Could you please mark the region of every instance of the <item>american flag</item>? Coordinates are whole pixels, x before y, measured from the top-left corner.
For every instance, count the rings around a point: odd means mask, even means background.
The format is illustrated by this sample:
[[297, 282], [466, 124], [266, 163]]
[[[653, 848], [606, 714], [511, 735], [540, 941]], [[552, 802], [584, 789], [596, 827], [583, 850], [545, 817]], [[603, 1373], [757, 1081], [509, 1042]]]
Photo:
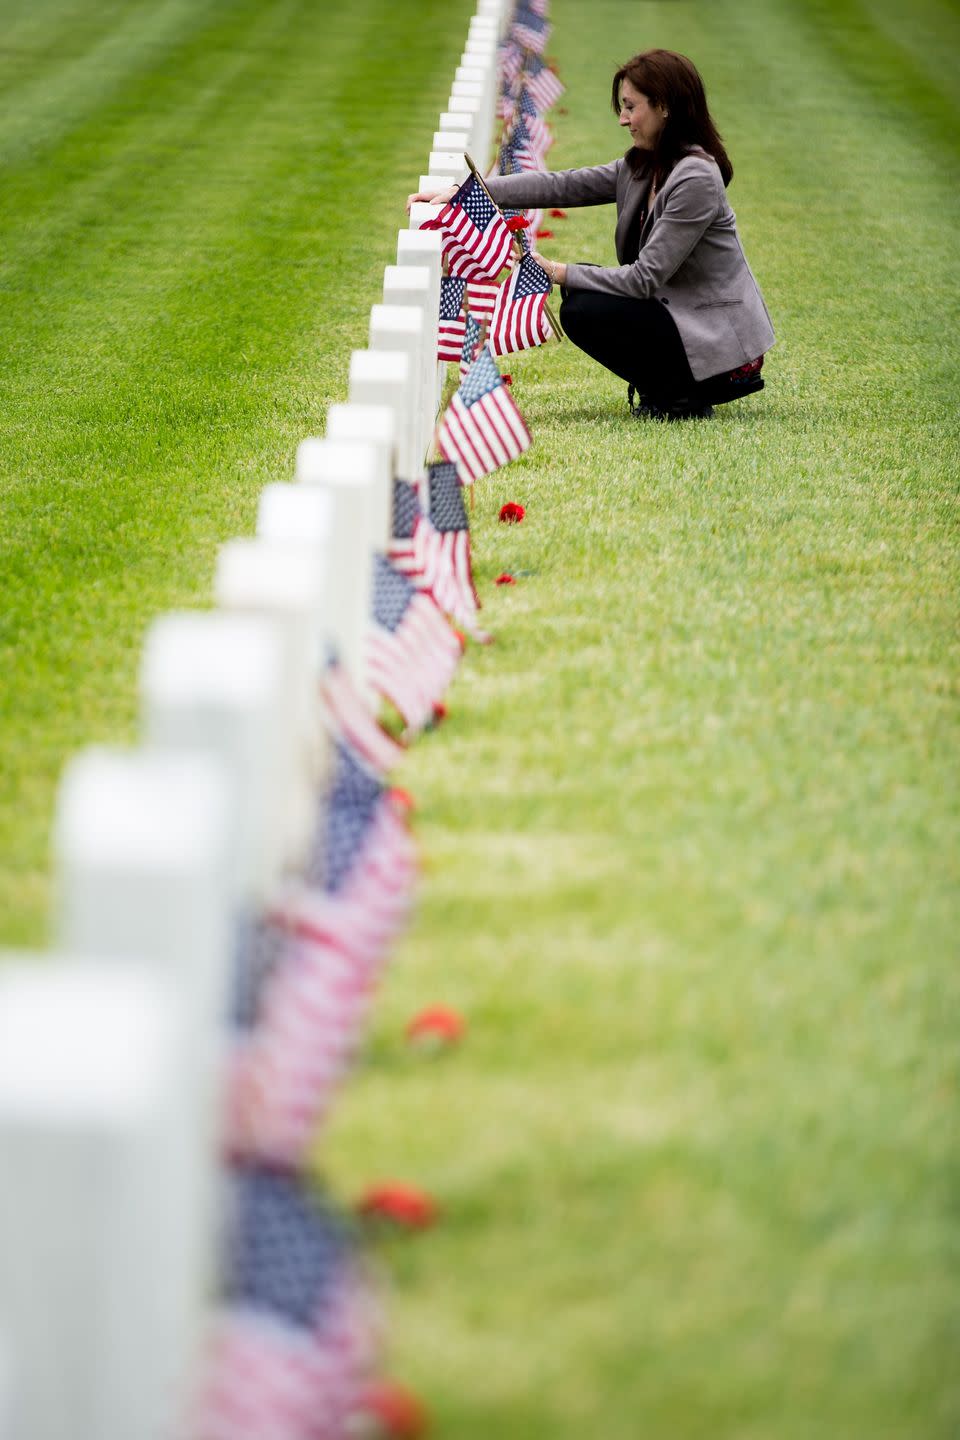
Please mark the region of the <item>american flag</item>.
[[494, 355], [504, 355], [542, 344], [552, 337], [553, 331], [546, 313], [546, 297], [552, 286], [545, 270], [529, 255], [525, 254], [502, 289], [491, 327], [489, 342]]
[[553, 136], [549, 126], [541, 117], [527, 87], [523, 86], [520, 93], [518, 109], [520, 117], [524, 120], [531, 143], [542, 160], [553, 143]]
[[230, 1153], [288, 1168], [301, 1167], [355, 1054], [372, 999], [374, 982], [393, 941], [408, 919], [418, 867], [417, 849], [405, 815], [379, 776], [346, 741], [335, 743], [332, 780], [319, 808], [313, 850], [304, 880], [277, 896], [271, 919], [284, 936], [282, 954], [264, 978], [255, 1026], [234, 1064], [228, 1089]]
[[[505, 222], [517, 216], [528, 221], [526, 228], [516, 231], [514, 235], [524, 253], [529, 253], [531, 246], [529, 236], [530, 231], [536, 232], [542, 218], [542, 210], [534, 209], [523, 211], [512, 209], [503, 210]], [[498, 172], [502, 175], [521, 174], [524, 169], [516, 155], [509, 139], [504, 139], [499, 149], [498, 160]]]
[[[392, 540], [389, 552], [390, 557], [417, 588], [429, 594], [440, 608], [480, 642], [486, 643], [490, 637], [476, 628], [475, 617], [479, 603], [472, 582], [468, 523], [460, 492], [460, 482], [454, 465], [445, 462], [430, 467], [426, 485], [430, 506], [430, 514], [422, 512], [417, 492], [407, 482], [395, 481], [395, 497], [401, 485], [410, 493], [394, 504], [395, 530], [401, 526], [410, 538]], [[455, 500], [446, 499], [442, 481], [436, 477], [449, 473], [456, 490]], [[394, 551], [405, 546], [402, 566]]]
[[387, 552], [389, 560], [397, 570], [411, 578], [415, 577], [420, 571], [417, 537], [419, 527], [422, 522], [422, 509], [416, 485], [401, 479], [395, 479], [393, 483], [393, 505], [391, 535]]
[[[370, 914], [397, 926], [405, 919], [411, 888], [417, 872], [417, 851], [404, 813], [395, 803], [382, 782], [348, 746], [339, 746], [331, 790], [320, 823], [318, 838], [323, 850], [315, 852], [316, 879], [322, 883], [324, 894], [332, 902], [362, 903]], [[334, 928], [324, 932], [347, 950], [353, 947], [353, 936], [349, 929], [337, 930], [336, 915], [333, 911]]]
[[549, 7], [548, 0], [528, 0], [528, 8], [536, 15], [540, 17], [546, 17]]
[[521, 171], [542, 171], [544, 168], [542, 152], [532, 136], [525, 118], [521, 117], [515, 121], [510, 138], [510, 148]]
[[[511, 140], [506, 136], [499, 147], [497, 169], [500, 175], [522, 174], [522, 168], [514, 152]], [[504, 211], [505, 217], [518, 212], [514, 211]]]
[[[320, 688], [321, 703], [327, 727], [333, 739], [345, 742], [382, 776], [395, 768], [406, 754], [406, 749], [381, 726], [358, 691], [348, 672], [335, 656], [331, 656], [321, 677]], [[395, 487], [407, 482], [395, 481]]]
[[486, 642], [490, 637], [476, 628], [476, 616], [480, 603], [474, 585], [472, 573], [469, 527], [459, 475], [455, 463], [442, 462], [429, 466], [427, 479], [428, 500], [428, 525], [425, 530], [423, 552], [424, 576], [439, 606], [479, 640]]
[[524, 60], [522, 48], [512, 40], [508, 40], [499, 46], [497, 60], [498, 72], [507, 84], [512, 84], [523, 67]]
[[471, 483], [521, 455], [531, 444], [530, 433], [502, 380], [492, 355], [485, 345], [470, 371], [451, 400], [438, 429], [438, 440], [443, 454], [456, 464], [463, 483]]
[[500, 119], [506, 121], [511, 119], [516, 108], [516, 99], [514, 91], [514, 81], [504, 77], [500, 87], [497, 112]]
[[404, 928], [409, 917], [419, 866], [418, 851], [403, 810], [387, 791], [377, 808], [363, 839], [362, 853], [347, 873], [339, 889], [333, 892], [299, 884], [290, 887], [280, 900], [285, 925], [301, 940], [347, 957], [371, 980], [380, 970], [395, 939]]
[[300, 1178], [252, 1165], [242, 1165], [232, 1171], [227, 1211], [224, 1293], [211, 1338], [198, 1404], [187, 1428], [193, 1440], [343, 1440], [352, 1414], [358, 1409], [367, 1376], [378, 1355], [381, 1323], [349, 1230], [328, 1204]]
[[461, 353], [466, 322], [463, 306], [467, 283], [464, 279], [446, 276], [441, 278], [438, 337], [438, 361], [443, 362], [458, 361]]
[[500, 287], [499, 285], [480, 281], [468, 281], [467, 286], [467, 306], [470, 314], [476, 318], [481, 325], [491, 321]]
[[511, 253], [511, 237], [500, 213], [475, 176], [471, 174], [435, 219], [425, 222], [422, 227], [442, 230], [444, 253], [450, 274], [468, 279], [494, 280]]
[[418, 731], [431, 719], [433, 710], [453, 678], [460, 655], [460, 645], [454, 633], [432, 600], [423, 594], [382, 555], [374, 555], [373, 621], [367, 643], [368, 671], [371, 683], [398, 711], [411, 731]]
[[515, 12], [510, 32], [511, 38], [523, 49], [529, 50], [538, 55], [542, 54], [552, 28], [548, 22], [528, 6], [518, 7]]
[[526, 87], [542, 115], [564, 94], [565, 88], [556, 75], [538, 56], [530, 56], [526, 69]]
[[460, 375], [465, 377], [475, 361], [481, 341], [482, 326], [479, 320], [472, 315], [468, 315], [460, 359]]

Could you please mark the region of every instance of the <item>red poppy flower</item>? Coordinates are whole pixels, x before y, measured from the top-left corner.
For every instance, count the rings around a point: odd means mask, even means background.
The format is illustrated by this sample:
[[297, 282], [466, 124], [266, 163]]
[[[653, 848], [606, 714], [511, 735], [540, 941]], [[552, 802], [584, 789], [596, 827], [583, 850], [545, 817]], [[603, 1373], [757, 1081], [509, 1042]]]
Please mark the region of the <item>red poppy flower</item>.
[[510, 217], [505, 223], [507, 228], [512, 234], [528, 227], [530, 223], [528, 219], [519, 215]]
[[432, 716], [432, 725], [438, 725], [446, 719], [449, 713], [446, 705], [440, 702], [433, 705]]
[[536, 238], [541, 239], [554, 238], [554, 231], [547, 229], [538, 229], [536, 233]]
[[413, 797], [409, 791], [401, 787], [392, 787], [389, 791], [389, 797], [397, 808], [409, 814], [416, 809], [416, 803]]
[[501, 508], [499, 514], [499, 521], [505, 523], [519, 523], [523, 521], [525, 514], [525, 508], [521, 505], [514, 502], [507, 502]]
[[549, 217], [556, 219], [565, 219], [569, 217], [565, 210], [558, 208], [554, 208], [549, 211]]
[[449, 1045], [459, 1042], [465, 1033], [465, 1023], [462, 1017], [454, 1010], [441, 1006], [434, 1006], [423, 1010], [410, 1021], [405, 1029], [408, 1041], [415, 1043], [426, 1041]]
[[513, 378], [511, 374], [506, 373], [501, 376], [502, 382], [508, 386], [512, 386]]
[[427, 1429], [427, 1415], [420, 1401], [410, 1392], [396, 1382], [385, 1380], [371, 1385], [360, 1401], [359, 1411], [364, 1420], [372, 1423], [375, 1427], [373, 1434], [393, 1437], [397, 1440], [417, 1440], [425, 1434]]
[[506, 585], [512, 585], [516, 583], [514, 577], [508, 573], [503, 573], [495, 579], [495, 583], [497, 586]]
[[423, 1229], [433, 1224], [438, 1217], [438, 1207], [430, 1196], [410, 1185], [399, 1182], [386, 1182], [368, 1189], [358, 1203], [357, 1208], [360, 1215], [368, 1218], [385, 1220], [405, 1229]]

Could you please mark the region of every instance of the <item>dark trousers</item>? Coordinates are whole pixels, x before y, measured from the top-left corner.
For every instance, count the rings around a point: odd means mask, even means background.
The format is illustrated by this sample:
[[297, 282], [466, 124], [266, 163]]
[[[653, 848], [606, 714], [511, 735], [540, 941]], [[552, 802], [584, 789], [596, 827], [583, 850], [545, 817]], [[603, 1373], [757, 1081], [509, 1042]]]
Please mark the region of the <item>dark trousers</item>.
[[693, 397], [697, 390], [678, 331], [667, 307], [662, 302], [650, 299], [640, 300], [593, 291], [564, 289], [559, 319], [565, 333], [576, 346], [658, 404], [666, 404], [680, 397]]

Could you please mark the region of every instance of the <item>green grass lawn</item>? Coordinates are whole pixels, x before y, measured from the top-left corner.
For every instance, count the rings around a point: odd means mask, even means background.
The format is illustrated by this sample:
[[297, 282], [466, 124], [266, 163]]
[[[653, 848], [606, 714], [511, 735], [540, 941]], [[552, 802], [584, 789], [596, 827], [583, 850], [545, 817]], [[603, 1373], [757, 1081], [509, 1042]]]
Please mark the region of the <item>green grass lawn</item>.
[[[424, 1184], [444, 1207], [435, 1233], [383, 1246], [394, 1368], [428, 1397], [440, 1435], [518, 1440], [946, 1440], [960, 1431], [957, 1067], [958, 830], [957, 263], [960, 16], [948, 1], [688, 0], [554, 0], [555, 50], [568, 91], [553, 158], [558, 166], [612, 157], [622, 146], [606, 101], [609, 72], [634, 49], [664, 43], [697, 59], [737, 171], [730, 197], [778, 332], [765, 393], [700, 424], [664, 428], [628, 421], [623, 390], [567, 345], [511, 360], [515, 395], [536, 437], [529, 455], [477, 489], [474, 558], [494, 646], [469, 652], [450, 698], [451, 718], [412, 752], [401, 781], [415, 793], [426, 864], [420, 914], [385, 983], [368, 1058], [342, 1102], [321, 1157], [343, 1195], [389, 1175]], [[14, 6], [3, 35], [0, 204], [3, 746], [0, 833], [4, 941], [37, 941], [48, 906], [47, 841], [57, 774], [81, 743], [133, 735], [136, 669], [144, 626], [159, 609], [206, 601], [217, 543], [252, 526], [259, 486], [291, 473], [294, 447], [343, 393], [347, 351], [360, 344], [465, 33], [468, 5], [338, 6], [321, 36], [316, 6], [278, 3], [41, 4]], [[414, 1008], [437, 1000], [462, 1007], [471, 1029], [460, 1052], [430, 1061], [406, 1054], [400, 1034]], [[612, 213], [573, 213], [545, 248], [558, 258], [612, 260]], [[496, 525], [505, 499], [527, 505], [522, 527]]]

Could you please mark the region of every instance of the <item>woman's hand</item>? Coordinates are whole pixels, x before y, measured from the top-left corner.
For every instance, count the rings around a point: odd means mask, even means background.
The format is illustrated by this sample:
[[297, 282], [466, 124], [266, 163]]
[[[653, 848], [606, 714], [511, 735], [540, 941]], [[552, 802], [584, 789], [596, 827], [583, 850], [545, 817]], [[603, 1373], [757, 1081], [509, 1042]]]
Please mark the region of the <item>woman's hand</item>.
[[409, 214], [414, 203], [424, 203], [436, 205], [443, 205], [451, 199], [459, 187], [455, 182], [448, 187], [438, 192], [425, 192], [409, 195], [406, 205], [406, 210]]
[[549, 260], [538, 252], [532, 250], [531, 255], [534, 260], [546, 273], [552, 285], [562, 286], [566, 283], [567, 273], [567, 267], [566, 263]]

